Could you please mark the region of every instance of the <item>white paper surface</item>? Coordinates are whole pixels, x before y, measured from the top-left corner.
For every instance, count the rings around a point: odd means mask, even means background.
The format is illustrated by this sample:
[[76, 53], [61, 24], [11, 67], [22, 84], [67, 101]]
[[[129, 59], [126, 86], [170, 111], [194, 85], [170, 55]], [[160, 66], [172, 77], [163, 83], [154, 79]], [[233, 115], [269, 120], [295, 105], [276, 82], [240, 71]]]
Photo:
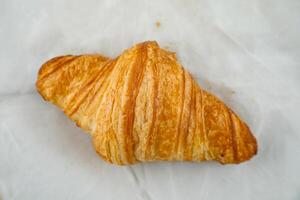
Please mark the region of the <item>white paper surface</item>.
[[[137, 199], [154, 200], [177, 199], [226, 200], [275, 199], [300, 200], [300, 27], [300, 0], [265, 0], [241, 1], [237, 0], [215, 1], [202, 0], [150, 1], [93, 0], [79, 1], [63, 0], [59, 1], [17, 0], [2, 0], [0, 4], [0, 200], [64, 199]], [[244, 119], [252, 129], [258, 141], [259, 147], [258, 155], [248, 162], [238, 165], [223, 166], [213, 162], [201, 163], [164, 162], [140, 164], [128, 167], [121, 167], [108, 164], [101, 160], [93, 150], [90, 137], [78, 128], [57, 108], [41, 99], [34, 89], [37, 72], [41, 64], [54, 56], [67, 54], [98, 53], [113, 57], [119, 54], [123, 49], [145, 40], [157, 40], [161, 46], [177, 53], [179, 59], [204, 88], [216, 94]], [[158, 21], [162, 24], [159, 28], [154, 24]]]

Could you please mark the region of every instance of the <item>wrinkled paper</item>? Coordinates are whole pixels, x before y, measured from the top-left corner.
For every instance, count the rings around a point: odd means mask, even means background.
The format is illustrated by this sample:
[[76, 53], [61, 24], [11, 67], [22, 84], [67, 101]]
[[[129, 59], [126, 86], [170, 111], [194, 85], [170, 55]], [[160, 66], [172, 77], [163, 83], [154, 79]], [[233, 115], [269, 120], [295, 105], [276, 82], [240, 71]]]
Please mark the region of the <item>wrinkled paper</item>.
[[[143, 199], [147, 200], [184, 199], [218, 200], [223, 199], [238, 200], [263, 199], [296, 200], [300, 199], [300, 39], [300, 2], [296, 0], [211, 1], [205, 0], [165, 0], [131, 0], [127, 1], [115, 0], [97, 1], [99, 0], [74, 1], [2, 0], [0, 7], [0, 175], [0, 200], [64, 199]], [[204, 88], [218, 96], [248, 123], [259, 143], [258, 155], [248, 162], [238, 165], [223, 165], [213, 162], [194, 163], [182, 162], [161, 162], [140, 164], [120, 167], [108, 164], [99, 158], [93, 149], [90, 136], [82, 131], [57, 108], [46, 102], [37, 94], [34, 85], [40, 65], [54, 56], [69, 54], [98, 53], [111, 57], [116, 56], [135, 43], [147, 40], [157, 40], [161, 47], [176, 52], [178, 58]]]

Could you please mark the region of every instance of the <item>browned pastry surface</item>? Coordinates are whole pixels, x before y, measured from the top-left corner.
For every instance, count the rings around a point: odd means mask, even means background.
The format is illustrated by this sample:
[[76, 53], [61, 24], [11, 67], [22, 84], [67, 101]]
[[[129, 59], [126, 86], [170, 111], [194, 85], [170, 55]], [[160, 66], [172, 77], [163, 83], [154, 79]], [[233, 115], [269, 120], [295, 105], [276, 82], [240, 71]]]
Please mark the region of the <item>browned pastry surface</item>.
[[104, 160], [116, 164], [131, 164], [139, 162], [161, 160], [179, 160], [194, 161], [215, 160], [221, 163], [239, 163], [250, 159], [257, 151], [257, 143], [249, 128], [238, 116], [216, 97], [201, 88], [177, 60], [175, 54], [161, 49], [157, 43], [151, 41], [138, 44], [122, 53], [118, 58], [111, 59], [98, 55], [64, 56], [54, 58], [42, 65], [38, 75], [38, 79], [36, 85], [37, 89], [44, 99], [50, 101], [62, 109], [68, 117], [92, 136], [94, 146], [97, 152]]

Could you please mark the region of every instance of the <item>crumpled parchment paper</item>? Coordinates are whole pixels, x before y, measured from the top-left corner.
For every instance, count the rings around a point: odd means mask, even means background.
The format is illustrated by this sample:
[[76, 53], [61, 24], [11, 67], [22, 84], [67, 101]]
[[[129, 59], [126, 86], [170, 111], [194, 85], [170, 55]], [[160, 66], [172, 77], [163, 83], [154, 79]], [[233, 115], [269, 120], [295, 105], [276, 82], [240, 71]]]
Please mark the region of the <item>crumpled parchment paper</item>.
[[[235, 0], [219, 1], [197, 0], [186, 1], [182, 0], [135, 0], [124, 1], [118, 0], [75, 0], [45, 1], [31, 0], [2, 0], [0, 4], [0, 200], [65, 199], [77, 200], [82, 199], [135, 199], [158, 200], [170, 199], [233, 200], [268, 199], [277, 200], [300, 200], [300, 45], [300, 2], [296, 0], [265, 0], [241, 1]], [[214, 162], [197, 163], [169, 162], [148, 163], [125, 167], [114, 166], [106, 163], [97, 156], [93, 149], [90, 136], [78, 128], [56, 107], [43, 101], [34, 88], [37, 72], [41, 64], [54, 56], [68, 54], [99, 53], [113, 58], [133, 44], [145, 40], [157, 40], [162, 47], [176, 52], [179, 59], [203, 87], [218, 96], [247, 122], [257, 138], [259, 145], [258, 155], [248, 162], [238, 165], [229, 165], [223, 166]]]

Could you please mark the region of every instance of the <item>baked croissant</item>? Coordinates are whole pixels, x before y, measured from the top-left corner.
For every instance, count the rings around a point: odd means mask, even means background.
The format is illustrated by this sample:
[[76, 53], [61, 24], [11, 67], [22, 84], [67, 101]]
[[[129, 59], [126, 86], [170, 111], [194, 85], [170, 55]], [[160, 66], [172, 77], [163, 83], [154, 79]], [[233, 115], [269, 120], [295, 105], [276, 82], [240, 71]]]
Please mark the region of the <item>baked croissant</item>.
[[125, 51], [115, 59], [110, 59], [100, 55], [63, 56], [54, 58], [43, 64], [38, 74], [36, 85], [38, 91], [44, 99], [49, 101], [61, 108], [68, 117], [92, 136], [94, 148], [103, 159], [111, 163], [122, 165], [133, 164], [139, 162], [162, 160], [177, 160], [194, 161], [215, 160], [223, 164], [232, 163], [239, 163], [247, 160], [257, 153], [257, 145], [256, 140], [245, 123], [231, 110], [217, 98], [201, 88], [177, 60], [175, 54], [160, 48], [156, 42], [148, 41], [137, 45]]

